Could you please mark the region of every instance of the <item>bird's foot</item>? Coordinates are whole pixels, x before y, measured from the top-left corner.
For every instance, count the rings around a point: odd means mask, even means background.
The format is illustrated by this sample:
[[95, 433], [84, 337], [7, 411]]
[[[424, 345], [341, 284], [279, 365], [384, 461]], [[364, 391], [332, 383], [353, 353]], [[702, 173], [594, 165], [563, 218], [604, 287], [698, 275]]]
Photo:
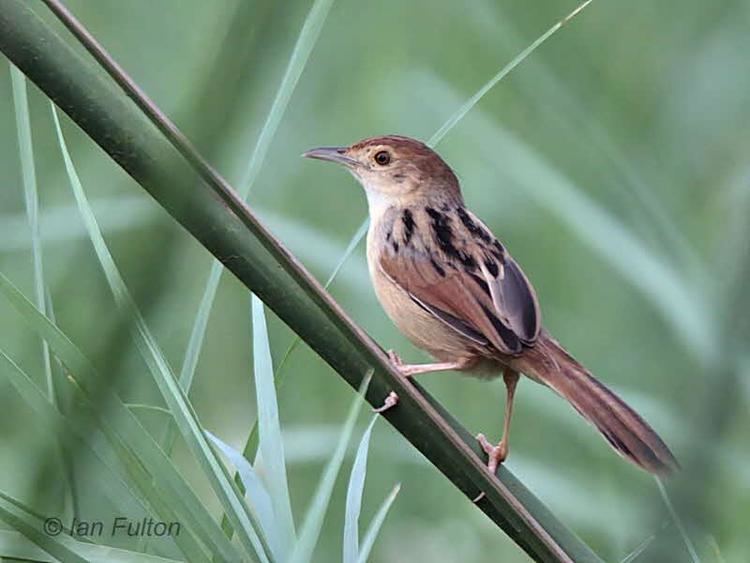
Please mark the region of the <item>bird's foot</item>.
[[388, 350], [387, 351], [387, 355], [389, 359], [396, 367], [400, 367], [404, 365], [403, 361], [400, 357], [394, 350], [390, 349]]
[[[488, 441], [484, 434], [481, 433], [475, 436], [481, 447], [488, 456], [487, 466], [490, 473], [495, 475], [499, 465], [503, 463], [507, 456], [508, 452], [507, 443], [503, 440], [496, 446]], [[480, 495], [475, 501], [481, 498]]]
[[372, 408], [373, 412], [382, 414], [384, 412], [396, 406], [399, 402], [399, 398], [396, 392], [392, 391], [385, 397], [382, 407]]
[[389, 359], [398, 372], [404, 377], [409, 378], [412, 374], [411, 370], [410, 370], [413, 366], [405, 364], [398, 354], [394, 350], [390, 349], [387, 352], [387, 354]]

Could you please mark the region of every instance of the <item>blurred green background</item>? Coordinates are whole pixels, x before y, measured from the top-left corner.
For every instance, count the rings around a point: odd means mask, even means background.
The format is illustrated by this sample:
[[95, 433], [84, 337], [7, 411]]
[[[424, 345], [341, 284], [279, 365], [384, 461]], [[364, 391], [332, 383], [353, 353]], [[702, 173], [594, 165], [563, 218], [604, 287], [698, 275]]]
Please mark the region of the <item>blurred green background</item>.
[[[750, 552], [750, 415], [747, 277], [750, 204], [750, 4], [743, 1], [630, 2], [596, 1], [490, 92], [437, 147], [461, 178], [467, 202], [506, 244], [537, 287], [547, 328], [596, 374], [637, 408], [671, 444], [685, 471], [668, 490], [703, 561], [746, 561]], [[336, 0], [248, 198], [252, 208], [319, 279], [326, 280], [367, 211], [360, 188], [343, 171], [299, 158], [303, 150], [320, 145], [349, 143], [375, 134], [396, 133], [427, 139], [472, 94], [514, 56], [577, 5], [569, 1], [472, 0], [466, 3], [437, 0], [364, 2]], [[240, 183], [311, 1], [157, 0], [70, 0], [67, 4], [140, 85], [232, 183]], [[542, 387], [523, 380], [518, 395], [509, 468], [607, 561], [619, 561], [653, 535], [657, 536], [639, 560], [689, 561], [653, 478], [621, 461], [569, 406]], [[173, 366], [180, 366], [210, 264], [210, 256], [83, 134], [66, 121], [65, 132], [82, 181], [119, 266]], [[132, 402], [162, 404], [117, 312], [71, 196], [45, 97], [30, 86], [33, 135], [40, 192], [45, 271], [59, 324]], [[367, 520], [396, 481], [403, 485], [376, 545], [372, 561], [526, 561], [528, 557], [383, 421], [373, 434], [363, 518]], [[248, 293], [231, 275], [223, 276], [190, 397], [204, 426], [240, 450], [255, 417]], [[288, 360], [280, 404], [295, 515], [303, 515], [352, 399], [352, 391], [314, 354], [301, 345]], [[32, 264], [7, 60], [0, 67], [0, 270], [31, 296]], [[0, 489], [25, 499], [36, 482], [41, 461], [54, 447], [4, 377], [0, 377]], [[426, 360], [398, 334], [378, 305], [368, 281], [363, 247], [359, 247], [330, 288], [337, 301], [385, 348], [394, 348], [408, 361]], [[500, 436], [504, 386], [446, 374], [425, 377], [422, 382], [471, 431]], [[4, 300], [0, 299], [0, 347], [43, 383], [41, 344]], [[320, 561], [339, 561], [345, 481], [340, 481], [317, 553]], [[215, 502], [199, 470], [181, 444], [174, 457], [208, 504]], [[47, 514], [60, 509], [62, 483], [52, 474], [35, 506]], [[295, 335], [270, 314], [272, 350], [277, 363]], [[93, 517], [112, 513], [97, 490], [88, 490], [82, 477], [82, 510]], [[146, 423], [160, 429], [159, 414], [146, 414]]]

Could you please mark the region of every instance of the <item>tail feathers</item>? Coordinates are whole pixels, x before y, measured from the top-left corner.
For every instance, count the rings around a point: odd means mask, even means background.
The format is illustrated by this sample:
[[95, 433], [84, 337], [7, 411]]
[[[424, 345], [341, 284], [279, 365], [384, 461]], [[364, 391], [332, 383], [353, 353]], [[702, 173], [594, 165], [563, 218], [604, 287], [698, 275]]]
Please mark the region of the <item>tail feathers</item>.
[[617, 453], [646, 470], [655, 474], [666, 475], [678, 469], [679, 465], [668, 447], [651, 427], [631, 408], [603, 384], [596, 379], [547, 333], [543, 332], [535, 346], [524, 353], [519, 362], [519, 370], [551, 388], [570, 402], [579, 413], [596, 427]]

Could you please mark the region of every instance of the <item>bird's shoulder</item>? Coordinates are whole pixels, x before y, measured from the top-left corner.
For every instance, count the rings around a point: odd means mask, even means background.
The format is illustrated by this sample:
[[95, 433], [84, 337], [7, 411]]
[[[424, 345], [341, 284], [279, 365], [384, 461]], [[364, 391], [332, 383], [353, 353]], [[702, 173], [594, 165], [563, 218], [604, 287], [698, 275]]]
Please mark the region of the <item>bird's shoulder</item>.
[[508, 260], [508, 253], [503, 245], [483, 222], [461, 204], [445, 205], [424, 204], [405, 207], [393, 207], [384, 215], [380, 231], [384, 241], [384, 252], [391, 256], [401, 255], [406, 259], [435, 261], [449, 270], [473, 272], [486, 268], [493, 276], [498, 276]]

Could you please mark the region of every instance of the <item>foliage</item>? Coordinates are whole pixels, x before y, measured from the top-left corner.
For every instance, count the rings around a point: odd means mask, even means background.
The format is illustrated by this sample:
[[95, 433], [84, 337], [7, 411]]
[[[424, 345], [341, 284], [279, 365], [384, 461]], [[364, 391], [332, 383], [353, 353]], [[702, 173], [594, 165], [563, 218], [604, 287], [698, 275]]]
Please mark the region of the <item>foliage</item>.
[[[540, 290], [546, 325], [581, 359], [646, 415], [674, 447], [686, 471], [676, 483], [665, 483], [674, 505], [668, 509], [655, 482], [624, 464], [557, 397], [529, 383], [521, 385], [509, 468], [605, 560], [742, 560], [750, 547], [742, 523], [747, 520], [748, 337], [745, 327], [749, 204], [746, 131], [750, 69], [743, 51], [748, 6], [736, 0], [714, 6], [692, 1], [677, 6], [596, 2], [485, 96], [443, 139], [438, 148], [461, 176], [468, 202], [505, 241]], [[5, 300], [0, 300], [1, 397], [0, 486], [27, 509], [3, 499], [0, 509], [17, 522], [33, 522], [35, 512], [105, 516], [119, 510], [184, 518], [194, 531], [177, 545], [126, 540], [112, 549], [149, 551], [176, 558], [251, 549], [253, 542], [228, 543], [216, 523], [224, 510], [195, 454], [199, 428], [209, 428], [226, 443], [241, 444], [257, 417], [247, 365], [252, 363], [244, 286], [232, 277], [209, 276], [210, 258], [83, 135], [63, 121], [64, 134], [104, 239], [163, 358], [156, 363], [191, 372], [192, 385], [184, 385], [183, 415], [200, 417], [200, 427], [174, 424], [165, 436], [175, 441], [172, 457], [163, 454], [167, 417], [159, 409], [181, 394], [175, 386], [166, 396], [130, 337], [132, 314], [116, 310], [73, 197], [45, 96], [29, 88], [31, 118], [25, 130], [18, 77], [0, 71], [0, 157], [7, 185], [0, 195], [0, 263], [5, 294], [23, 305], [8, 280], [23, 290], [29, 331]], [[345, 142], [384, 131], [429, 138], [475, 92], [573, 5], [559, 1], [532, 10], [526, 2], [505, 2], [357, 3], [341, 0], [332, 6], [318, 40], [265, 141], [264, 158], [255, 158], [250, 206], [320, 280], [330, 274], [365, 214], [361, 195], [346, 175], [295, 158], [310, 146]], [[268, 118], [312, 2], [181, 2], [176, 3], [70, 3], [73, 10], [218, 169], [244, 189], [248, 165]], [[403, 486], [371, 555], [373, 561], [420, 557], [438, 561], [525, 561], [517, 545], [491, 527], [474, 506], [408, 450], [396, 432], [379, 425], [372, 436], [367, 484], [380, 501], [398, 480]], [[303, 514], [317, 490], [320, 471], [337, 444], [351, 395], [306, 346], [298, 346], [283, 363], [284, 386], [278, 390], [292, 513]], [[445, 376], [424, 383], [471, 431], [500, 432], [503, 385]], [[330, 287], [337, 302], [384, 346], [417, 358], [381, 313], [370, 291], [360, 247]], [[348, 491], [334, 489], [315, 553], [322, 561], [340, 559]], [[168, 209], [179, 213], [208, 208], [193, 174], [178, 177]], [[188, 346], [208, 277], [216, 286], [214, 307], [200, 307], [205, 343]], [[3, 553], [33, 559], [41, 555], [20, 538], [5, 530], [0, 537]], [[296, 336], [273, 315], [267, 329], [277, 357]], [[212, 241], [242, 225], [218, 217], [199, 236]], [[50, 548], [94, 558], [93, 544], [63, 542]], [[48, 468], [72, 458], [73, 482]], [[43, 330], [56, 358], [47, 363], [37, 333]], [[241, 498], [216, 465], [222, 491]], [[172, 165], [180, 156], [165, 143], [154, 154], [166, 150]], [[65, 382], [53, 404], [50, 381]], [[156, 196], [167, 176], [151, 178]], [[31, 309], [55, 316], [51, 325]], [[134, 120], [132, 138], [147, 122]], [[12, 1], [1, 0], [1, 20]], [[384, 393], [376, 377], [371, 392]], [[341, 370], [362, 365], [351, 359]]]

